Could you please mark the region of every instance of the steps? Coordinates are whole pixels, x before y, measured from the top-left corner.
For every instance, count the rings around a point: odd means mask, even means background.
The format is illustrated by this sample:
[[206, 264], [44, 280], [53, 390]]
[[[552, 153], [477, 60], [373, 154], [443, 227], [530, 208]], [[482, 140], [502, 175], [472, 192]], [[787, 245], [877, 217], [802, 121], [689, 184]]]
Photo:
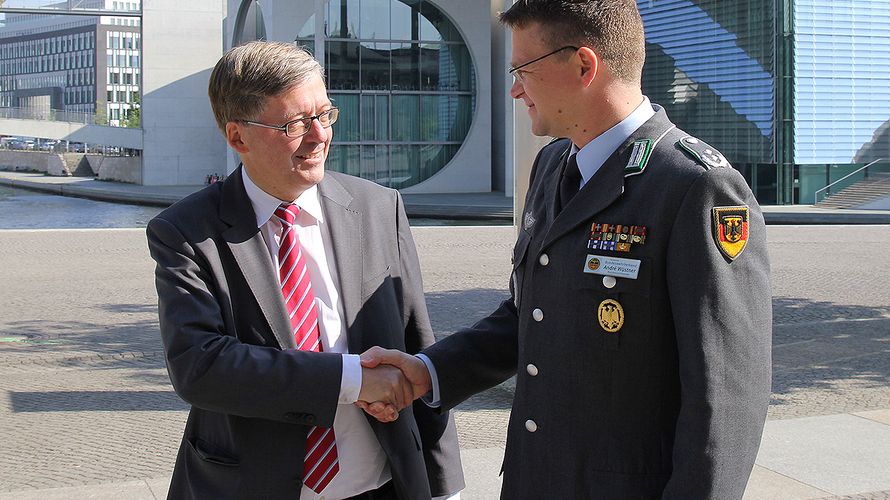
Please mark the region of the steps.
[[852, 208], [881, 198], [890, 196], [890, 173], [870, 173], [869, 177], [849, 186], [836, 193], [834, 193], [816, 204], [815, 206], [821, 208]]

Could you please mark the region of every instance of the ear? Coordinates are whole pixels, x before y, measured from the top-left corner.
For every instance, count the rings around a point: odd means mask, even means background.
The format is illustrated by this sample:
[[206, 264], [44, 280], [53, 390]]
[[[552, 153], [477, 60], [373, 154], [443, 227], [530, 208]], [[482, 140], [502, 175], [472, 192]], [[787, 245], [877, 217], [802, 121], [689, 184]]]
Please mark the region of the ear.
[[231, 148], [240, 154], [242, 154], [249, 152], [249, 148], [243, 139], [243, 124], [231, 121], [226, 123], [225, 130], [226, 139]]
[[590, 47], [580, 47], [577, 53], [581, 61], [580, 70], [580, 75], [585, 86], [591, 85], [598, 75], [600, 67], [600, 58]]

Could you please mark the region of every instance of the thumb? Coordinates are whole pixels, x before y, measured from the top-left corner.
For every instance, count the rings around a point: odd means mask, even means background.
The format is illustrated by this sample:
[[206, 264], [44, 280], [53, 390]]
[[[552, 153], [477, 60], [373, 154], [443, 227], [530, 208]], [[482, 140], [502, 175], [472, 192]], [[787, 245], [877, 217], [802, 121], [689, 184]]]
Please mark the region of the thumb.
[[382, 361], [382, 352], [385, 350], [378, 346], [374, 346], [366, 351], [360, 355], [360, 360], [362, 367], [369, 368], [374, 368], [378, 366]]

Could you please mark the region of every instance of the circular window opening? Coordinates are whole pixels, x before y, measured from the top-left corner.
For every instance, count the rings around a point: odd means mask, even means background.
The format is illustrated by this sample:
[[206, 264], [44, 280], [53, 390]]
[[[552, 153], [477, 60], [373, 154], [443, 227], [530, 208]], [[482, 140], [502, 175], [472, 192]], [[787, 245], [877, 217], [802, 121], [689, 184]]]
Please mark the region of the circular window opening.
[[247, 0], [242, 3], [237, 15], [235, 25], [233, 42], [233, 46], [237, 46], [250, 41], [267, 39], [265, 26], [261, 7], [256, 0]]
[[[458, 151], [469, 131], [475, 109], [476, 80], [474, 67], [466, 44], [453, 23], [435, 5], [423, 0], [330, 0], [303, 25], [295, 41], [308, 48], [324, 63], [329, 96], [342, 111], [335, 127], [334, 144], [326, 164], [329, 169], [362, 177], [393, 188], [404, 188], [424, 181], [445, 167]], [[316, 16], [323, 18], [322, 33], [316, 33]]]

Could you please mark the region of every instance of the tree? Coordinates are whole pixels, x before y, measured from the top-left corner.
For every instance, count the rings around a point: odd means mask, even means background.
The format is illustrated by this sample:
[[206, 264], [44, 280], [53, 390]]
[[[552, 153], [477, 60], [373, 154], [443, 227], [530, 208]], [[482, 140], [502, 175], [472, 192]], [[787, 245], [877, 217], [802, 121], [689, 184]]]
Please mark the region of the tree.
[[108, 125], [108, 121], [107, 114], [106, 105], [104, 101], [97, 101], [96, 106], [96, 110], [94, 116], [94, 123], [98, 125]]
[[141, 104], [139, 94], [134, 92], [133, 98], [131, 103], [131, 107], [127, 113], [127, 117], [123, 124], [123, 126], [130, 128], [139, 128], [141, 125]]

